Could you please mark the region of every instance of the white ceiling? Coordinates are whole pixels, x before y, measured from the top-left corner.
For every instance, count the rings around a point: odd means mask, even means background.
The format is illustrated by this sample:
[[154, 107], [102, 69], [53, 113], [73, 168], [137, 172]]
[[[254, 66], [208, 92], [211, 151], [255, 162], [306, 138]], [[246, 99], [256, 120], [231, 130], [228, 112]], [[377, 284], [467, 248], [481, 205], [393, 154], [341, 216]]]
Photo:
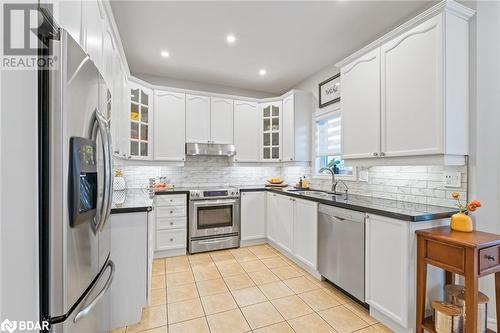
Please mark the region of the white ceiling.
[[[201, 2], [139, 1], [128, 1], [112, 0], [111, 4], [131, 72], [163, 76], [178, 79], [209, 83], [272, 93], [282, 93], [317, 71], [340, 60], [433, 4], [428, 1], [356, 1], [350, 0], [314, 2], [308, 1], [294, 2], [290, 1], [268, 2], [255, 1], [241, 2], [223, 2], [205, 1]], [[227, 45], [225, 38], [228, 33], [236, 34], [237, 40], [234, 45]], [[161, 50], [168, 50], [171, 58], [165, 59], [160, 56]], [[267, 75], [262, 77], [257, 74], [260, 68], [267, 69]]]

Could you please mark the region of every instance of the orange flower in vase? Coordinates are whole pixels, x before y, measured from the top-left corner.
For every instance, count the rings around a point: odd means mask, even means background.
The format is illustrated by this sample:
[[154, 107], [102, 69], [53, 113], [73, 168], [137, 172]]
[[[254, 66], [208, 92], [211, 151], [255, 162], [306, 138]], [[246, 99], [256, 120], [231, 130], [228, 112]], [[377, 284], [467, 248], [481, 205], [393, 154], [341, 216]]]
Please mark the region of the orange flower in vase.
[[453, 230], [465, 232], [473, 232], [473, 225], [472, 221], [470, 217], [467, 213], [476, 211], [477, 208], [481, 207], [481, 203], [479, 201], [475, 200], [465, 204], [465, 205], [461, 203], [460, 198], [460, 194], [457, 192], [453, 192], [451, 195], [453, 199], [457, 201], [457, 207], [459, 210], [459, 212], [451, 216], [451, 229]]

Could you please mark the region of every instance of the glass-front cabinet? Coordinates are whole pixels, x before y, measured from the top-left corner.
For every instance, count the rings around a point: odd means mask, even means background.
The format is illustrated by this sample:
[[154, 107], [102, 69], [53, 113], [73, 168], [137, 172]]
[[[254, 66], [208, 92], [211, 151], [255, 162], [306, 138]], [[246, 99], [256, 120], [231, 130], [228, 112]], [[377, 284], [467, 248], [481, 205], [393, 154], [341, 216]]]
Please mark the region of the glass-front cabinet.
[[130, 83], [130, 102], [129, 119], [130, 127], [129, 133], [129, 158], [146, 159], [150, 159], [152, 155], [152, 137], [151, 132], [152, 126], [152, 103], [153, 101], [152, 90], [136, 84]]
[[265, 103], [261, 104], [262, 116], [262, 161], [281, 161], [281, 135], [282, 105], [281, 101]]

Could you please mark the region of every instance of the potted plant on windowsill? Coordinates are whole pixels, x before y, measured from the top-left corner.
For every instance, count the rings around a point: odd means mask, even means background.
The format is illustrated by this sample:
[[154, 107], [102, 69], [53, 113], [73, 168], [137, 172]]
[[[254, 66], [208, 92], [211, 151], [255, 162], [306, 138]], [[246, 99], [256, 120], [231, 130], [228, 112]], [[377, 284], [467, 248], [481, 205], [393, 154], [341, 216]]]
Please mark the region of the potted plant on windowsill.
[[452, 198], [457, 201], [456, 205], [459, 210], [459, 212], [451, 216], [451, 224], [450, 226], [452, 230], [466, 232], [472, 232], [474, 228], [473, 227], [473, 223], [471, 217], [467, 214], [476, 211], [476, 209], [482, 206], [480, 202], [476, 200], [473, 200], [466, 204], [462, 204], [460, 200], [460, 194], [457, 192], [452, 192]]

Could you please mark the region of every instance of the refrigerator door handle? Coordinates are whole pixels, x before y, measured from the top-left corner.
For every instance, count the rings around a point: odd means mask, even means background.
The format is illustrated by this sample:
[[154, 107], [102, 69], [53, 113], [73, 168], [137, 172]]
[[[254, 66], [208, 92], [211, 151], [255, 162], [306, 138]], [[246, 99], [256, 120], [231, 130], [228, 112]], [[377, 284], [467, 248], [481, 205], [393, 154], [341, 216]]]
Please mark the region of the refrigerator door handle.
[[103, 154], [104, 169], [103, 182], [104, 188], [102, 200], [100, 207], [98, 207], [96, 215], [94, 219], [94, 231], [97, 232], [102, 226], [105, 220], [107, 215], [107, 211], [111, 194], [109, 189], [110, 185], [110, 177], [111, 173], [109, 169], [110, 168], [109, 161], [109, 156], [108, 130], [106, 121], [104, 117], [101, 113], [98, 108], [96, 108], [93, 115], [94, 119], [92, 127], [90, 136], [92, 139], [97, 141], [97, 135], [99, 135], [102, 146]]
[[[108, 260], [106, 267], [102, 271], [101, 275], [96, 282], [94, 286], [95, 286], [102, 276], [107, 267], [110, 267], [110, 274], [104, 286], [97, 296], [92, 300], [92, 302], [78, 312], [74, 318], [73, 322], [75, 323], [87, 316], [99, 301], [109, 289], [113, 280], [115, 271], [115, 266], [112, 260]], [[90, 289], [88, 296], [92, 291]], [[84, 304], [86, 300], [81, 303]]]
[[105, 191], [107, 191], [107, 199], [108, 197], [104, 218], [103, 216], [101, 228], [103, 228], [110, 216], [111, 209], [112, 205], [113, 181], [113, 169], [112, 150], [111, 135], [108, 122], [106, 122], [107, 147], [106, 151], [107, 153], [106, 161], [107, 165], [107, 171], [108, 173], [107, 178], [108, 182], [107, 183], [107, 187], [105, 187]]

